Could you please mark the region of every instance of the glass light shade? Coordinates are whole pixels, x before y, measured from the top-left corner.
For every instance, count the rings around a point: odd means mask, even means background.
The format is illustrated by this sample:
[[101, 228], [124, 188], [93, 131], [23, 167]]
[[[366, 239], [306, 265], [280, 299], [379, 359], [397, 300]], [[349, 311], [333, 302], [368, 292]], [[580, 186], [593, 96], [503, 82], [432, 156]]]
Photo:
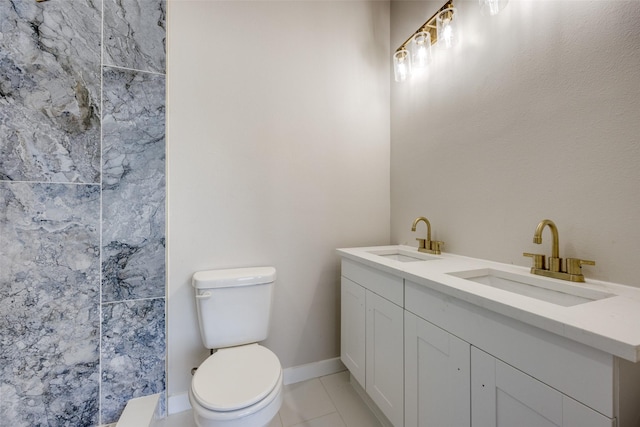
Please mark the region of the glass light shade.
[[396, 82], [401, 82], [405, 80], [410, 76], [411, 72], [411, 61], [410, 56], [408, 51], [404, 49], [395, 52], [393, 57], [394, 63], [394, 74]]
[[451, 7], [442, 11], [436, 16], [437, 38], [438, 45], [445, 48], [449, 48], [455, 45], [458, 39], [457, 22], [455, 15], [457, 11], [455, 8]]
[[426, 68], [432, 59], [431, 44], [431, 37], [429, 32], [423, 31], [415, 34], [410, 44], [411, 54], [411, 64], [413, 68]]
[[497, 14], [508, 5], [508, 0], [479, 0], [481, 11], [483, 15], [488, 15], [492, 16]]

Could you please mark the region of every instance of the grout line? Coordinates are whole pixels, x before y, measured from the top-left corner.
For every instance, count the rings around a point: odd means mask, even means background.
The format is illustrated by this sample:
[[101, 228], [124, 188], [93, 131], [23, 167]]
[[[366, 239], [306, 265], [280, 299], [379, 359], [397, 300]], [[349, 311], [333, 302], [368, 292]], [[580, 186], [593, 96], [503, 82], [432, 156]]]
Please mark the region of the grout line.
[[101, 182], [90, 182], [86, 183], [80, 182], [71, 182], [49, 181], [35, 181], [15, 180], [0, 180], [0, 183], [8, 183], [31, 184], [44, 184], [67, 185], [101, 185]]
[[157, 300], [162, 299], [166, 301], [166, 297], [164, 296], [160, 296], [156, 297], [139, 298], [131, 299], [127, 299], [115, 301], [108, 301], [101, 303], [101, 305], [105, 305], [116, 304], [126, 302], [133, 302], [146, 301]]
[[[323, 378], [327, 377], [328, 375], [319, 378], [321, 384], [325, 391], [329, 397], [338, 415], [342, 421], [345, 427], [349, 427], [345, 419], [339, 409], [334, 398], [327, 387], [322, 379]], [[332, 375], [337, 375], [335, 374], [329, 374]]]
[[166, 73], [160, 73], [162, 72], [143, 70], [126, 67], [113, 65], [105, 64], [101, 65], [105, 67], [113, 68], [123, 70], [135, 72], [138, 72], [150, 74], [164, 76], [166, 76]]
[[102, 423], [102, 392], [103, 394], [102, 385], [103, 359], [102, 361], [103, 315], [102, 292], [103, 272], [102, 268], [103, 262], [103, 196], [102, 192], [103, 178], [102, 156], [103, 148], [103, 127], [104, 105], [104, 71], [103, 67], [104, 61], [104, 0], [101, 4], [101, 13], [100, 64], [99, 70], [100, 74], [100, 101], [99, 122], [100, 126], [99, 157], [100, 177], [99, 181], [100, 185], [99, 222], [99, 270], [98, 274], [99, 280], [98, 284], [99, 288], [98, 313], [99, 318], [98, 331], [98, 386], [99, 390], [97, 406], [99, 423]]
[[340, 411], [336, 411], [318, 416], [313, 418], [307, 419], [298, 423], [288, 426], [283, 425], [283, 427], [301, 427], [305, 426], [311, 421], [317, 420], [334, 414], [338, 414], [338, 415], [342, 420], [342, 417], [339, 412]]

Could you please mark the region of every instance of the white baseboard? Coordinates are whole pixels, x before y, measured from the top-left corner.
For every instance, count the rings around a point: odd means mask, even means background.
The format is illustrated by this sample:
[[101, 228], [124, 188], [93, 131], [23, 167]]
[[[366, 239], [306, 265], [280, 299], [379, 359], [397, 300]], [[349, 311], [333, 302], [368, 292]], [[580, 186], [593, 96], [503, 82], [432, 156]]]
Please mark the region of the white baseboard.
[[[283, 380], [285, 385], [301, 382], [310, 379], [328, 375], [346, 370], [339, 357], [328, 359], [307, 364], [284, 369]], [[168, 414], [170, 415], [191, 409], [187, 393], [183, 393], [168, 397]]]
[[328, 375], [346, 370], [346, 368], [341, 361], [339, 357], [328, 359], [307, 364], [284, 369], [284, 378], [283, 380], [285, 385], [292, 384]]

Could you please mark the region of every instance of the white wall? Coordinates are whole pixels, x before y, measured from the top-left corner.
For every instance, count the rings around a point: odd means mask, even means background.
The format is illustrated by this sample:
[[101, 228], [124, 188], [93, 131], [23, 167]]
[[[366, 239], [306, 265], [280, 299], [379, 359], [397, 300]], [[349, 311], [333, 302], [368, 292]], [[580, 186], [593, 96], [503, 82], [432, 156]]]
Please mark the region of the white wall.
[[[550, 253], [551, 235], [545, 229], [542, 246], [531, 243], [535, 227], [544, 217], [554, 220], [559, 228], [561, 256], [596, 260], [597, 266], [582, 268], [587, 277], [639, 286], [638, 273], [640, 246], [640, 1], [512, 1], [499, 16], [482, 17], [475, 1], [457, 1], [463, 40], [456, 50], [440, 56], [429, 75], [401, 84], [391, 82], [391, 176], [392, 242], [415, 244], [416, 233], [409, 232], [413, 218], [423, 214], [431, 220], [435, 238], [446, 241], [445, 251], [520, 265], [530, 265], [530, 259], [522, 257], [522, 252]], [[391, 3], [391, 50], [395, 49], [444, 2], [395, 2]]]
[[339, 259], [334, 252], [337, 247], [384, 244], [390, 240], [389, 167], [389, 4], [385, 2], [182, 1], [168, 2], [168, 278], [168, 386], [169, 396], [186, 392], [190, 382], [190, 369], [203, 361], [207, 354], [200, 341], [189, 277], [197, 270], [273, 264], [277, 269], [274, 312], [269, 339], [264, 343], [278, 355], [285, 368], [334, 357], [339, 354]]

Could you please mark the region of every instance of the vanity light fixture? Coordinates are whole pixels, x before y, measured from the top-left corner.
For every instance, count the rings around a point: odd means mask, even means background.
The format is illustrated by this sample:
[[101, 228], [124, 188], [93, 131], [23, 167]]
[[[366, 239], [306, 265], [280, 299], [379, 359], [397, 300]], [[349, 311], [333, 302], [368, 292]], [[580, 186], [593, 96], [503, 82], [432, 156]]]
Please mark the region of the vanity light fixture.
[[457, 39], [455, 32], [455, 17], [456, 10], [453, 6], [453, 0], [449, 0], [433, 15], [396, 50], [393, 56], [394, 62], [394, 73], [396, 82], [401, 82], [407, 79], [411, 72], [412, 68], [419, 69], [427, 67], [431, 59], [431, 46], [437, 42], [439, 38], [443, 38], [447, 46], [454, 44]]
[[[449, 0], [417, 30], [401, 45], [397, 48], [393, 56], [395, 82], [401, 82], [407, 80], [413, 71], [427, 68], [432, 58], [431, 46], [439, 41], [438, 46], [447, 50], [458, 42], [457, 20], [456, 16], [457, 10], [453, 4], [453, 0]], [[478, 0], [483, 15], [496, 15], [507, 6], [509, 0]]]

